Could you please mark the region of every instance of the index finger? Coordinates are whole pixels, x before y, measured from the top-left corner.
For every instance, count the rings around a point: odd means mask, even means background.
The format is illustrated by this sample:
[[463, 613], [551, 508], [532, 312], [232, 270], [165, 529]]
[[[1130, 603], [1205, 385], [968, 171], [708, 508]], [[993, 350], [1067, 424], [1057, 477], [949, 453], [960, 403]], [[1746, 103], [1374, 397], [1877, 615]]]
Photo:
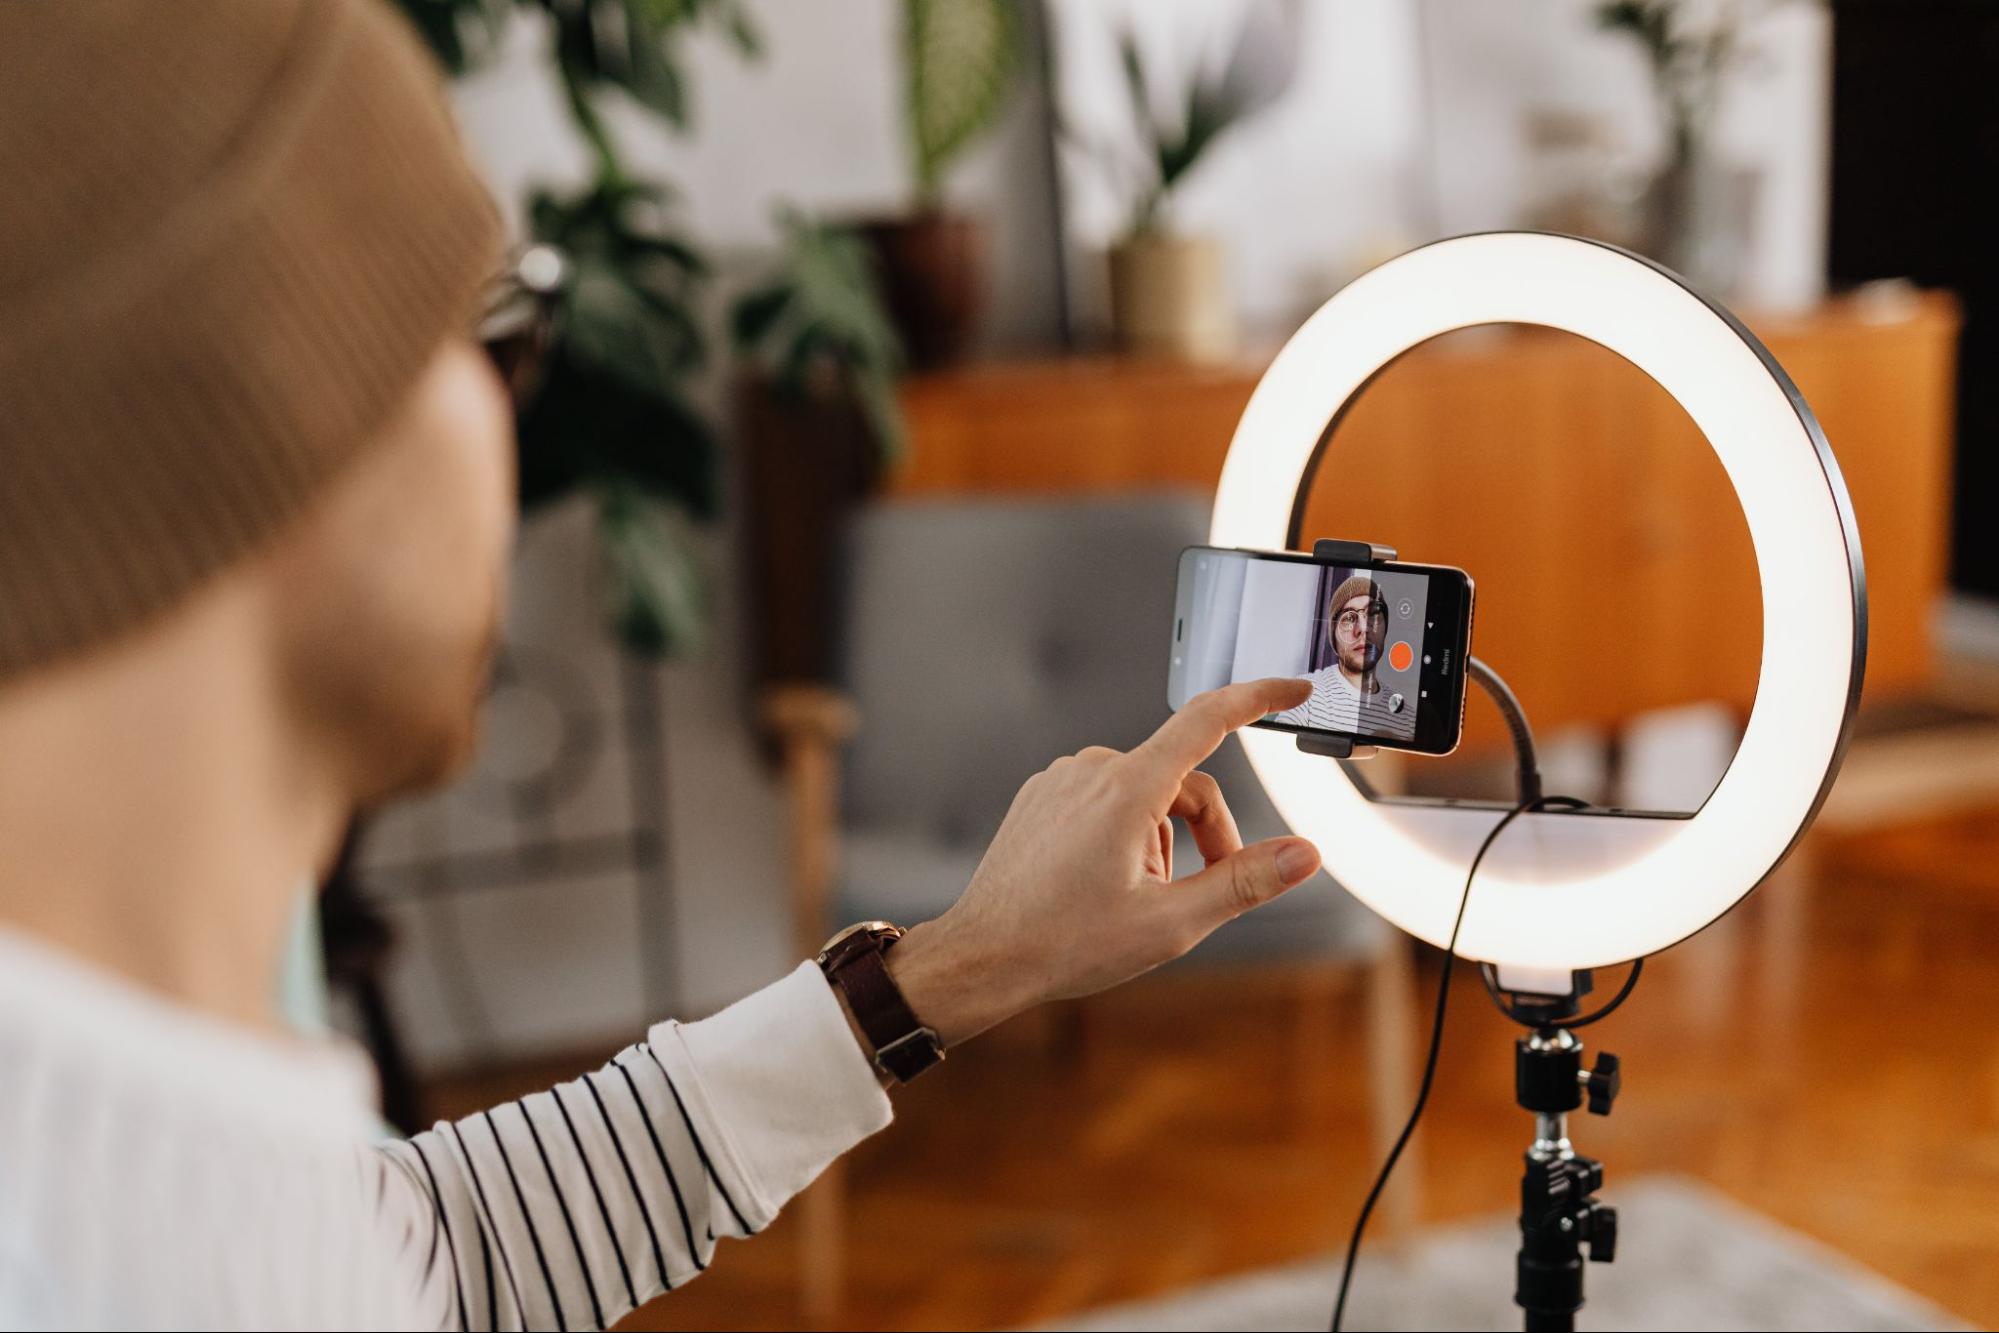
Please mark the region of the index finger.
[[1177, 786], [1187, 773], [1213, 753], [1229, 733], [1271, 713], [1299, 705], [1311, 696], [1311, 683], [1305, 679], [1277, 677], [1235, 684], [1194, 696], [1129, 756], [1149, 769], [1162, 782], [1169, 781]]

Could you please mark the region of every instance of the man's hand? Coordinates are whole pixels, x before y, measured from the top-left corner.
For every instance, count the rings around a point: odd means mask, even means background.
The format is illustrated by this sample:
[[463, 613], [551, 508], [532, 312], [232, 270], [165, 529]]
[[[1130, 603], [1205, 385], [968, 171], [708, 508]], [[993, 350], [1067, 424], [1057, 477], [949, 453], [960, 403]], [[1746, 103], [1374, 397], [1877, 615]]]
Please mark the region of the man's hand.
[[[1318, 850], [1301, 837], [1279, 837], [1245, 848], [1216, 782], [1196, 769], [1231, 731], [1309, 697], [1307, 681], [1275, 678], [1226, 687], [1195, 697], [1130, 754], [1095, 747], [1059, 760], [1024, 784], [964, 894], [944, 915], [914, 928], [888, 953], [888, 966], [915, 1014], [951, 1045], [1040, 1002], [1099, 992], [1183, 954], [1218, 926], [1307, 879], [1319, 866]], [[1207, 865], [1199, 874], [1172, 881], [1173, 818], [1185, 820]]]

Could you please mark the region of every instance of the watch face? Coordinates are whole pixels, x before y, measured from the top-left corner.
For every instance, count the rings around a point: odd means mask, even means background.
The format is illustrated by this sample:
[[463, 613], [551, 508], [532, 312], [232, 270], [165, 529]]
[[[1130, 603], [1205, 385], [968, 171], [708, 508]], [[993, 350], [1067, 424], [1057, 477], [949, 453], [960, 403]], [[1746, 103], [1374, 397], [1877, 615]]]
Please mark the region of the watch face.
[[855, 935], [862, 933], [887, 935], [891, 938], [899, 938], [905, 931], [892, 923], [881, 920], [868, 920], [851, 925], [839, 931], [824, 943], [818, 957], [823, 962], [842, 944]]

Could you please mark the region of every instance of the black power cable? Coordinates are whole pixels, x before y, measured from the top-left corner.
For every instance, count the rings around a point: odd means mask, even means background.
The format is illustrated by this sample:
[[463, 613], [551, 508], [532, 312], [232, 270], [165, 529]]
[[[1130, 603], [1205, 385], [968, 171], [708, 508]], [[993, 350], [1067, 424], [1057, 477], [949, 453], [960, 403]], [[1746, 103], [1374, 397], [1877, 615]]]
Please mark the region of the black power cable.
[[1456, 944], [1469, 896], [1471, 885], [1482, 861], [1498, 837], [1517, 817], [1548, 802], [1548, 798], [1536, 796], [1519, 802], [1487, 833], [1471, 863], [1441, 967], [1435, 1013], [1424, 1069], [1414, 1107], [1371, 1188], [1351, 1234], [1330, 1327], [1336, 1333], [1341, 1329], [1349, 1289], [1365, 1227], [1391, 1174], [1424, 1112], [1434, 1081], [1445, 1023]]
[[[1339, 1333], [1365, 1227], [1392, 1172], [1423, 1114], [1433, 1085], [1445, 1023], [1456, 946], [1473, 882], [1486, 854], [1504, 830], [1522, 814], [1554, 806], [1583, 810], [1589, 803], [1565, 796], [1545, 796], [1532, 732], [1520, 702], [1496, 671], [1474, 656], [1467, 661], [1468, 674], [1489, 694], [1504, 716], [1514, 744], [1517, 763], [1517, 803], [1487, 832], [1470, 865], [1441, 966], [1434, 1020], [1418, 1095], [1409, 1117], [1369, 1191], [1350, 1238], [1330, 1329]], [[1630, 994], [1643, 967], [1639, 959], [1617, 995], [1597, 1012], [1562, 1025], [1573, 1027], [1595, 1022], [1611, 1013]], [[1504, 1013], [1515, 1018], [1514, 1010], [1501, 999], [1494, 982], [1481, 964], [1481, 977]]]

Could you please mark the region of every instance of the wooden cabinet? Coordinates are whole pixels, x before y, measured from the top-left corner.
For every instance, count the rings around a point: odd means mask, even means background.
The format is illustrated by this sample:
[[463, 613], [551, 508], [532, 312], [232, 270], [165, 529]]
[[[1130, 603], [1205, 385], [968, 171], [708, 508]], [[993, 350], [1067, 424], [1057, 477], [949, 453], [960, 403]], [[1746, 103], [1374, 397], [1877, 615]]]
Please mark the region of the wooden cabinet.
[[[1466, 330], [1417, 348], [1376, 379], [1355, 404], [1334, 440], [1309, 502], [1308, 534], [1373, 540], [1397, 546], [1407, 559], [1462, 565], [1479, 583], [1475, 646], [1513, 682], [1541, 729], [1569, 723], [1616, 724], [1644, 710], [1715, 699], [1745, 712], [1753, 699], [1761, 641], [1760, 598], [1747, 529], [1720, 465], [1671, 396], [1615, 354], [1566, 333], [1508, 327]], [[1957, 311], [1946, 296], [1922, 296], [1889, 308], [1836, 302], [1808, 316], [1751, 322], [1817, 411], [1852, 493], [1866, 561], [1870, 601], [1869, 698], [1919, 689], [1932, 668], [1931, 616], [1944, 587]], [[1261, 363], [1203, 369], [1103, 356], [969, 367], [911, 379], [904, 394], [914, 445], [892, 495], [1098, 492], [1212, 486]], [[1497, 734], [1473, 707], [1473, 736]]]

